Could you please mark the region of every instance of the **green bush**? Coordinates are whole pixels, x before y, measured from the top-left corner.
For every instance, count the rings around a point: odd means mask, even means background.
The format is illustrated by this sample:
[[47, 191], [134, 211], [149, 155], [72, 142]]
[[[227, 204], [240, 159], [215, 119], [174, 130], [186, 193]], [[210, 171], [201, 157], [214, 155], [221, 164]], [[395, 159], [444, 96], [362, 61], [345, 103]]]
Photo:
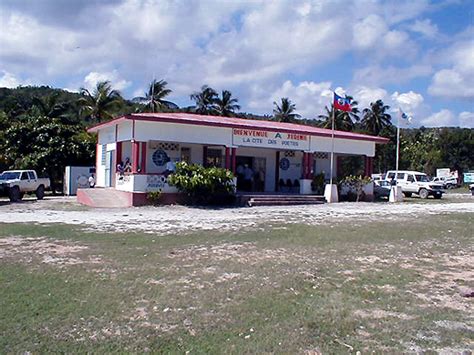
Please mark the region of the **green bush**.
[[196, 204], [228, 204], [234, 201], [235, 193], [235, 187], [233, 181], [234, 175], [229, 171], [225, 169], [213, 167], [206, 168], [202, 166], [194, 164], [190, 165], [185, 162], [180, 162], [176, 164], [176, 171], [168, 177], [168, 184], [176, 187], [179, 191], [184, 193], [190, 198], [190, 202]]
[[324, 193], [325, 179], [324, 173], [321, 172], [313, 177], [312, 184], [311, 182], [312, 191], [318, 194], [322, 194]]
[[146, 196], [147, 199], [151, 204], [155, 205], [159, 204], [161, 196], [161, 191], [151, 191], [153, 192], [148, 192]]
[[360, 201], [365, 195], [363, 191], [364, 186], [371, 182], [371, 178], [361, 176], [349, 175], [340, 181], [340, 189], [344, 185], [348, 187], [349, 189], [347, 196], [348, 200], [351, 201], [355, 198], [356, 202]]

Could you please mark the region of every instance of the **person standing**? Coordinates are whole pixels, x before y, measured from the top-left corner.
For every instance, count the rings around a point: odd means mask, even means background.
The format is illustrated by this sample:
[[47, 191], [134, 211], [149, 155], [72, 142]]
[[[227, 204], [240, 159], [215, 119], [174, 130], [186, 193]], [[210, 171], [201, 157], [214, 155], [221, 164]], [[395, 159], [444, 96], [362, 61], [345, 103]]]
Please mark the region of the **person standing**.
[[252, 191], [252, 183], [254, 175], [254, 173], [252, 169], [250, 168], [248, 164], [245, 164], [244, 169], [243, 175], [244, 183], [245, 188], [243, 189], [246, 191]]

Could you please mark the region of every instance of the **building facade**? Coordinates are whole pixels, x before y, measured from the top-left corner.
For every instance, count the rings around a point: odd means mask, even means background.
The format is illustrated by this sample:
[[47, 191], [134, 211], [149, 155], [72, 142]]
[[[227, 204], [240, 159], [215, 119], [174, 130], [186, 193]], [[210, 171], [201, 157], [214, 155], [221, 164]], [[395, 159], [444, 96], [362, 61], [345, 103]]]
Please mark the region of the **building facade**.
[[[238, 190], [266, 193], [287, 192], [310, 194], [312, 177], [316, 174], [323, 173], [329, 180], [332, 143], [332, 134], [331, 130], [297, 124], [191, 114], [185, 113], [142, 113], [122, 116], [110, 121], [92, 127], [87, 131], [98, 133], [96, 157], [96, 187], [109, 187], [130, 194], [131, 205], [143, 204], [146, 200], [146, 192], [159, 191], [170, 196], [177, 194], [174, 187], [167, 185], [167, 176], [171, 165], [179, 161], [210, 166], [217, 166], [231, 170], [242, 180], [245, 172], [252, 175], [252, 186], [237, 181]], [[364, 156], [365, 162], [365, 175], [372, 174], [372, 161], [375, 154], [375, 144], [388, 142], [385, 138], [341, 131], [334, 131], [334, 178], [337, 174], [339, 157], [350, 155]], [[123, 173], [117, 171], [117, 165], [123, 166], [129, 162], [129, 168]]]

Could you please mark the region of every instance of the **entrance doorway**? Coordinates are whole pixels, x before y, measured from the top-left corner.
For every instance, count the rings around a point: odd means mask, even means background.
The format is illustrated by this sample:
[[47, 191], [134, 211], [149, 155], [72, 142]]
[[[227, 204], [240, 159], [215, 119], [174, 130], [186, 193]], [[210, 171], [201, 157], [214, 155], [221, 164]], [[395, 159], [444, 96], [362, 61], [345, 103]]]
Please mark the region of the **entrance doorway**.
[[237, 156], [236, 159], [237, 191], [254, 192], [264, 192], [265, 190], [266, 162], [266, 158], [255, 157], [241, 156]]
[[115, 151], [107, 151], [105, 157], [105, 187], [110, 187], [115, 186], [114, 171], [113, 166], [114, 168], [114, 163]]

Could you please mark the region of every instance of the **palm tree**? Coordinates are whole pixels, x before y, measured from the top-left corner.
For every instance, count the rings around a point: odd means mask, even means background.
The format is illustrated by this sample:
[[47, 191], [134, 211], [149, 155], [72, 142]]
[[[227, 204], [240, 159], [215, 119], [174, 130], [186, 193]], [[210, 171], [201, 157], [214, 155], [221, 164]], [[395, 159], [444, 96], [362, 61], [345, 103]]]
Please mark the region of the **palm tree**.
[[204, 114], [208, 115], [216, 112], [216, 102], [218, 98], [218, 95], [216, 91], [210, 87], [206, 85], [201, 87], [201, 92], [196, 92], [190, 96], [191, 100], [196, 102], [194, 109], [197, 113]]
[[148, 92], [146, 92], [144, 97], [137, 97], [133, 98], [133, 101], [145, 104], [147, 109], [153, 112], [159, 111], [165, 109], [178, 109], [179, 107], [174, 103], [163, 99], [173, 91], [165, 87], [169, 84], [164, 80], [157, 81], [154, 79], [150, 84]]
[[57, 92], [42, 98], [38, 97], [34, 97], [32, 101], [33, 105], [39, 110], [40, 114], [46, 117], [54, 118], [58, 118], [63, 117], [67, 110], [67, 106], [65, 102], [58, 102], [59, 97], [59, 93]]
[[81, 114], [85, 114], [90, 119], [94, 121], [100, 122], [106, 119], [111, 119], [114, 115], [110, 112], [122, 99], [119, 92], [111, 88], [111, 83], [108, 81], [97, 82], [97, 84], [92, 94], [88, 89], [82, 88], [80, 90], [81, 98], [77, 101], [81, 107]]
[[234, 98], [232, 98], [232, 94], [229, 90], [226, 90], [222, 91], [222, 98], [216, 98], [215, 103], [216, 109], [219, 115], [228, 117], [235, 113], [235, 111], [239, 110], [240, 109], [240, 105], [236, 104], [238, 103], [238, 99]]
[[294, 122], [297, 118], [301, 117], [299, 114], [295, 113], [296, 108], [295, 104], [291, 102], [292, 101], [288, 98], [281, 98], [281, 103], [280, 105], [276, 102], [273, 103], [275, 107], [273, 110], [274, 115], [274, 119], [280, 122]]
[[[349, 112], [337, 110], [335, 116], [335, 121], [334, 123], [335, 129], [347, 131], [351, 131], [354, 129], [355, 123], [359, 121], [359, 110], [357, 106], [358, 102], [354, 100], [351, 96], [346, 96], [350, 100], [351, 108]], [[325, 107], [326, 113], [318, 116], [323, 121], [322, 126], [324, 128], [332, 128], [332, 120], [334, 108], [332, 103], [329, 110], [327, 106]]]
[[361, 122], [364, 129], [370, 133], [375, 135], [379, 135], [382, 130], [386, 127], [391, 126], [391, 115], [385, 112], [391, 108], [387, 105], [384, 105], [383, 101], [379, 99], [374, 103], [370, 103], [370, 107], [363, 110], [363, 117]]

